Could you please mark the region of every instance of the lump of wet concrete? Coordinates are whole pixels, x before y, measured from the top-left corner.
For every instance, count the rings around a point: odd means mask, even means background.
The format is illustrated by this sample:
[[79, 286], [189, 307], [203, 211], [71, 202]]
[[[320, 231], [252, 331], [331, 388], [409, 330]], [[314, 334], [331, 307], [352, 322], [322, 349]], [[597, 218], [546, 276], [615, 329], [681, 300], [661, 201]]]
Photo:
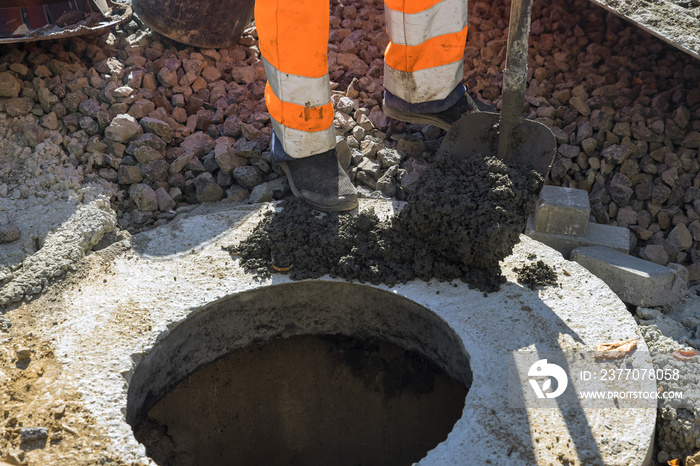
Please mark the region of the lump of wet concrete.
[[261, 276], [269, 276], [272, 270], [287, 271], [292, 279], [317, 278], [325, 274], [363, 282], [393, 284], [418, 278], [427, 281], [433, 278], [444, 280], [460, 279], [484, 291], [495, 291], [505, 281], [498, 262], [511, 253], [528, 216], [533, 210], [543, 178], [530, 168], [510, 166], [495, 157], [451, 158], [440, 160], [423, 174], [413, 194], [400, 212], [387, 220], [380, 220], [373, 210], [361, 211], [358, 215], [317, 213], [302, 201], [294, 199], [284, 203], [281, 212], [269, 212], [248, 237], [228, 250], [241, 257], [241, 266]]
[[42, 427], [28, 427], [26, 428], [22, 428], [20, 432], [21, 436], [21, 440], [24, 442], [29, 442], [46, 439], [48, 436], [48, 428]]
[[500, 271], [499, 262], [510, 254], [524, 227], [528, 215], [533, 211], [542, 181], [541, 176], [533, 170], [520, 166], [508, 165], [496, 157], [477, 157], [463, 158], [449, 157], [438, 161], [437, 165], [422, 175], [415, 190], [406, 206], [399, 215], [400, 224], [415, 241], [414, 268], [418, 277], [426, 280], [432, 277], [443, 279], [460, 278], [484, 291], [495, 291], [505, 280]]
[[517, 273], [517, 278], [518, 282], [526, 285], [533, 290], [538, 286], [543, 285], [557, 285], [557, 276], [555, 270], [541, 260], [538, 261], [519, 268], [512, 269]]

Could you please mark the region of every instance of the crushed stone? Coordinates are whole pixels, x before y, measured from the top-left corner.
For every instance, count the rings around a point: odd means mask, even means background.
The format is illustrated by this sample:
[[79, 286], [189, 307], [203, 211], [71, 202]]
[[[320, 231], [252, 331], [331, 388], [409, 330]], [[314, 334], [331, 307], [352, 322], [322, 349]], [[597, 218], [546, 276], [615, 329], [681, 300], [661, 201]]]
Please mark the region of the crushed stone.
[[460, 279], [484, 291], [496, 291], [505, 280], [498, 262], [511, 253], [528, 216], [533, 210], [543, 178], [533, 170], [508, 165], [494, 157], [476, 157], [460, 160], [449, 157], [438, 161], [422, 175], [414, 193], [400, 212], [387, 220], [380, 220], [373, 210], [360, 212], [357, 216], [345, 214], [318, 214], [299, 200], [288, 200], [280, 212], [269, 212], [247, 239], [227, 249], [234, 255], [241, 256], [241, 266], [263, 277], [274, 271], [288, 270], [292, 279], [317, 278], [325, 274], [364, 282], [393, 284], [418, 278], [427, 281], [433, 278], [444, 280]]

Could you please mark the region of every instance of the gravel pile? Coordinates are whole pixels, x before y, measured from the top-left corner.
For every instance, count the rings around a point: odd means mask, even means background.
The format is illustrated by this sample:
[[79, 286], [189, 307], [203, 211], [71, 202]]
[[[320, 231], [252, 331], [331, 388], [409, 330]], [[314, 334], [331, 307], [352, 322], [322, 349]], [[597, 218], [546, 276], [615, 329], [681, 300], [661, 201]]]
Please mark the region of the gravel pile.
[[[201, 50], [177, 44], [143, 30], [134, 22], [98, 38], [79, 38], [6, 47], [0, 57], [0, 108], [13, 121], [13, 135], [21, 135], [20, 161], [34, 160], [41, 151], [60, 151], [85, 181], [101, 184], [110, 192], [122, 228], [134, 231], [162, 224], [173, 218], [180, 206], [229, 198], [238, 201], [258, 202], [285, 197], [290, 192], [279, 168], [269, 163], [270, 119], [263, 102], [264, 74], [254, 28], [248, 28], [236, 46], [219, 50]], [[583, 0], [571, 6], [560, 1], [534, 3], [528, 96], [529, 116], [553, 127], [560, 146], [548, 183], [584, 189], [590, 193], [595, 222], [629, 227], [635, 234], [635, 254], [661, 264], [678, 263], [688, 266], [691, 282], [700, 279], [700, 164], [697, 159], [700, 142], [700, 67], [696, 61]], [[444, 133], [437, 128], [394, 122], [381, 113], [383, 50], [386, 44], [381, 1], [332, 5], [329, 57], [341, 162], [359, 187], [362, 196], [405, 198], [430, 163]], [[472, 2], [469, 39], [465, 54], [467, 87], [483, 99], [499, 103], [508, 14], [505, 2]], [[32, 184], [1, 176], [0, 195], [15, 198], [32, 195]]]
[[[533, 61], [544, 65], [534, 70], [528, 99], [531, 105], [530, 115], [553, 127], [560, 144], [550, 176], [550, 183], [589, 191], [595, 222], [630, 227], [636, 241], [634, 252], [644, 258], [663, 265], [673, 262], [689, 266], [691, 280], [699, 280], [700, 200], [700, 183], [698, 155], [700, 144], [700, 80], [700, 68], [695, 60], [669, 48], [653, 37], [635, 30], [601, 10], [590, 8], [575, 14], [565, 14], [555, 8], [533, 23], [535, 50], [550, 50], [552, 58], [533, 57]], [[556, 24], [561, 33], [547, 34]]]

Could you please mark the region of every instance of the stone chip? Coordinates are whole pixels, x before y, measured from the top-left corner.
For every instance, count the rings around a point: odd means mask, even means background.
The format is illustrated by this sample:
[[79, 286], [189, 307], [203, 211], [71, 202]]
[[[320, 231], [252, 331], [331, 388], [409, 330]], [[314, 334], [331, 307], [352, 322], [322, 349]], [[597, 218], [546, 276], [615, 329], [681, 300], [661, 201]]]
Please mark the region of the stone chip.
[[0, 97], [7, 97], [11, 98], [18, 97], [21, 90], [21, 81], [16, 78], [12, 73], [8, 72], [2, 72], [0, 75]]
[[133, 184], [129, 190], [129, 194], [131, 198], [135, 203], [138, 209], [142, 211], [150, 211], [157, 210], [158, 206], [158, 200], [155, 191], [149, 186], [145, 184]]
[[116, 116], [105, 130], [105, 137], [112, 141], [123, 143], [136, 139], [144, 133], [142, 128], [133, 116], [126, 114], [122, 114]]
[[19, 228], [15, 225], [0, 225], [0, 243], [8, 243], [16, 241], [21, 238], [21, 232]]

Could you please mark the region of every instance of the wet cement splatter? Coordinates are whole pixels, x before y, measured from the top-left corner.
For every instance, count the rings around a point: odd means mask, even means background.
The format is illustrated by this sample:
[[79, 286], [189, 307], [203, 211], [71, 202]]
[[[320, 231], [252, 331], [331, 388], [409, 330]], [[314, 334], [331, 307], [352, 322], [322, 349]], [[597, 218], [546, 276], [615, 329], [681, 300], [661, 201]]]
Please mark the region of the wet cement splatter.
[[526, 285], [533, 290], [539, 285], [557, 285], [557, 276], [555, 271], [548, 265], [541, 260], [538, 260], [537, 262], [526, 265], [520, 268], [516, 268], [512, 269], [517, 273], [517, 278], [518, 282]]
[[442, 280], [459, 279], [483, 291], [496, 291], [504, 280], [498, 262], [510, 254], [536, 201], [543, 178], [533, 170], [510, 166], [494, 157], [457, 160], [453, 158], [441, 160], [423, 174], [416, 189], [401, 212], [384, 222], [371, 210], [361, 212], [355, 216], [347, 214], [320, 214], [298, 199], [286, 201], [281, 212], [269, 213], [239, 245], [228, 248], [233, 255], [240, 256], [242, 266], [262, 277], [270, 276], [270, 272], [287, 270], [292, 279], [318, 278], [324, 274], [376, 284], [383, 283], [391, 285], [418, 278], [426, 281], [435, 278]]

